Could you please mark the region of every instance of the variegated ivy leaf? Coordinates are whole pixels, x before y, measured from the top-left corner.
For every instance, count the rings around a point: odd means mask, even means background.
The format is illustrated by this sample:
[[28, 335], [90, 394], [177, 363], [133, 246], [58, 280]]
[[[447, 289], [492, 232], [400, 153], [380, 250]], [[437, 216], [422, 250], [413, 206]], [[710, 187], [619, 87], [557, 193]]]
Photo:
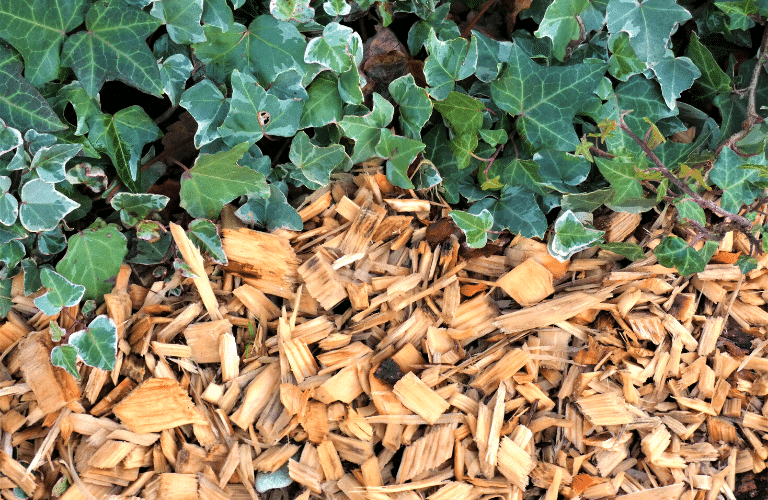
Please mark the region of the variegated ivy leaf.
[[55, 346], [51, 352], [51, 361], [53, 365], [63, 368], [72, 375], [78, 379], [81, 378], [77, 369], [77, 349], [71, 345], [63, 345], [59, 346]]
[[141, 194], [122, 192], [114, 196], [110, 202], [113, 208], [119, 211], [121, 222], [127, 227], [133, 227], [150, 214], [161, 210], [165, 207], [170, 198], [162, 195], [145, 193]]
[[548, 249], [551, 255], [564, 262], [569, 259], [574, 254], [591, 246], [602, 238], [604, 232], [587, 227], [580, 221], [572, 211], [566, 209], [557, 219], [554, 225], [555, 233], [548, 243]]
[[51, 230], [57, 227], [60, 221], [69, 213], [78, 208], [79, 204], [57, 191], [53, 184], [40, 179], [32, 179], [21, 187], [21, 204], [19, 212], [21, 222], [25, 229], [32, 232], [39, 232]]
[[210, 220], [204, 219], [196, 219], [189, 224], [189, 234], [191, 241], [203, 251], [208, 253], [216, 263], [223, 265], [227, 265], [228, 261], [227, 257], [223, 249], [221, 240], [216, 227]]
[[112, 370], [115, 364], [117, 352], [117, 329], [113, 320], [105, 315], [100, 315], [93, 320], [89, 325], [87, 329], [76, 332], [70, 336], [69, 343], [77, 349], [79, 357], [88, 365], [104, 370]]
[[64, 277], [49, 268], [43, 268], [40, 273], [41, 283], [49, 290], [45, 294], [34, 299], [34, 303], [45, 315], [52, 316], [59, 313], [63, 307], [71, 307], [78, 304], [82, 298], [85, 292], [85, 287], [71, 282]]

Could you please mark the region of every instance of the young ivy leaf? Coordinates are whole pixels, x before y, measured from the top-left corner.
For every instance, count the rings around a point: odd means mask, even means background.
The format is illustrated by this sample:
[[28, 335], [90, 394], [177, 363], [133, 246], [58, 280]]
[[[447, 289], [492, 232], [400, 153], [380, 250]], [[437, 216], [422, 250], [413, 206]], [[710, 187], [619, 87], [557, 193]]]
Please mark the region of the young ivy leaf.
[[742, 255], [737, 259], [736, 264], [739, 268], [742, 274], [746, 274], [751, 271], [757, 268], [758, 263], [756, 258], [744, 255]]
[[79, 356], [87, 365], [108, 371], [113, 369], [115, 364], [117, 352], [117, 329], [113, 320], [105, 315], [99, 315], [90, 324], [87, 329], [76, 332], [71, 335], [68, 343], [76, 348]]
[[268, 188], [264, 175], [249, 168], [238, 165], [237, 161], [241, 159], [249, 147], [249, 143], [240, 143], [228, 151], [223, 151], [212, 155], [204, 154], [199, 155], [192, 169], [182, 175], [180, 197], [180, 204], [192, 217], [213, 219], [219, 215], [223, 206], [238, 197], [244, 195], [268, 196]]
[[14, 196], [9, 192], [12, 182], [10, 178], [6, 176], [0, 176], [0, 198], [0, 223], [6, 226], [10, 226], [14, 224], [18, 215], [18, 202]]
[[466, 235], [468, 245], [473, 248], [480, 248], [484, 247], [487, 241], [487, 233], [493, 226], [493, 217], [487, 209], [483, 209], [477, 216], [466, 212], [456, 210], [450, 211], [450, 216], [456, 224]]
[[56, 346], [51, 350], [51, 363], [55, 366], [63, 368], [77, 379], [81, 378], [77, 369], [77, 355], [78, 351], [73, 345], [66, 345]]
[[347, 4], [345, 0], [326, 0], [323, 4], [323, 10], [330, 16], [334, 17], [341, 16], [345, 16], [351, 12], [351, 6]]
[[169, 200], [167, 196], [156, 194], [139, 194], [123, 192], [114, 196], [110, 203], [114, 209], [119, 211], [121, 222], [127, 227], [133, 227], [150, 214], [161, 210], [165, 207]]
[[298, 23], [302, 23], [309, 22], [314, 16], [314, 10], [310, 5], [310, 0], [270, 0], [270, 13], [277, 19], [283, 21], [294, 21]]
[[50, 321], [49, 324], [50, 332], [52, 341], [57, 342], [61, 341], [64, 336], [65, 336], [66, 332], [54, 321]]
[[84, 286], [72, 283], [63, 276], [48, 268], [43, 268], [40, 274], [41, 282], [48, 290], [45, 294], [34, 299], [35, 306], [48, 316], [52, 316], [59, 313], [63, 307], [71, 307], [78, 304], [86, 291]]
[[707, 264], [718, 248], [718, 242], [707, 241], [702, 249], [698, 251], [691, 247], [682, 239], [676, 236], [669, 236], [664, 238], [654, 250], [659, 263], [663, 266], [671, 268], [676, 268], [681, 275], [685, 276], [703, 271]]
[[109, 292], [113, 287], [114, 280], [127, 252], [127, 239], [113, 223], [108, 225], [99, 219], [88, 228], [71, 236], [68, 241], [67, 252], [62, 260], [56, 265], [56, 271], [69, 281], [85, 286], [84, 299], [101, 300], [104, 294]]
[[189, 224], [189, 234], [191, 241], [201, 249], [209, 254], [216, 263], [223, 265], [227, 265], [228, 261], [227, 257], [223, 249], [221, 240], [216, 227], [210, 220], [204, 219], [196, 219]]
[[387, 177], [390, 183], [396, 186], [408, 189], [413, 189], [414, 187], [408, 176], [408, 169], [410, 165], [421, 151], [425, 148], [425, 144], [419, 141], [400, 136], [394, 135], [390, 129], [383, 129], [381, 132], [380, 141], [376, 146], [376, 154], [383, 158], [388, 158], [387, 167]]
[[576, 216], [573, 211], [567, 210], [560, 214], [554, 224], [555, 234], [548, 243], [548, 249], [551, 255], [552, 255], [562, 262], [570, 259], [572, 255], [591, 246], [602, 238], [604, 232], [586, 227]]
[[[743, 204], [750, 204], [762, 191], [751, 184], [759, 179], [757, 170], [750, 168], [741, 168], [746, 162], [729, 147], [722, 149], [709, 174], [709, 179], [724, 191], [720, 200], [722, 208], [733, 213], [738, 213]], [[750, 163], [759, 164], [767, 164], [764, 155], [759, 155], [763, 158], [754, 157], [750, 158]]]
[[642, 198], [644, 189], [637, 178], [634, 162], [629, 159], [621, 157], [610, 159], [595, 157], [595, 162], [600, 172], [611, 185], [614, 190], [613, 202], [619, 203], [624, 200]]
[[40, 232], [54, 229], [65, 216], [80, 206], [78, 203], [58, 192], [52, 184], [40, 179], [33, 179], [24, 184], [21, 190], [21, 204], [19, 212], [21, 222], [25, 229], [32, 232]]
[[246, 203], [239, 208], [234, 214], [245, 223], [262, 225], [269, 231], [280, 229], [299, 231], [303, 228], [303, 223], [301, 218], [297, 211], [288, 203], [284, 194], [274, 184], [270, 184], [270, 198], [249, 197]]
[[636, 261], [645, 258], [646, 256], [639, 244], [630, 242], [612, 242], [610, 243], [604, 243], [597, 245], [602, 249], [618, 254], [632, 261]]

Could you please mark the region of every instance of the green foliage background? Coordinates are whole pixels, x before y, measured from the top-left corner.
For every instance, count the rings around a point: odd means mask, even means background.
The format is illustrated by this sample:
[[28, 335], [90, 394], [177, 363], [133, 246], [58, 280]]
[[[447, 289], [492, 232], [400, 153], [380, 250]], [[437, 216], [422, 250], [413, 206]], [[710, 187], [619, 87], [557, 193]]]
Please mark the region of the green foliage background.
[[[46, 286], [45, 307], [51, 313], [82, 298], [98, 300], [109, 290], [122, 261], [153, 266], [172, 257], [171, 240], [160, 212], [170, 202], [167, 196], [147, 191], [167, 177], [180, 181], [180, 207], [187, 212], [192, 239], [221, 263], [225, 258], [213, 223], [224, 204], [235, 202], [241, 220], [267, 229], [302, 227], [289, 193], [326, 186], [332, 176], [368, 160], [383, 159], [388, 180], [399, 188], [431, 191], [454, 205], [453, 220], [466, 234], [469, 246], [481, 246], [504, 231], [546, 239], [551, 253], [561, 259], [602, 242], [603, 233], [590, 225], [593, 212], [606, 209], [638, 213], [678, 206], [679, 224], [717, 238], [722, 219], [661, 175], [639, 144], [618, 127], [624, 118], [627, 128], [645, 140], [661, 162], [694, 193], [722, 190], [722, 209], [752, 217], [768, 186], [765, 152], [768, 91], [763, 36], [768, 0], [700, 2], [681, 0], [538, 0], [519, 15], [525, 26], [499, 41], [475, 30], [462, 38], [449, 4], [436, 0], [379, 1], [311, 0], [0, 0], [0, 289], [0, 315], [8, 314], [10, 279], [24, 269], [25, 294]], [[191, 166], [154, 158], [168, 153], [160, 141], [165, 134], [140, 104], [106, 113], [101, 104], [103, 85], [115, 79], [188, 112], [198, 124], [193, 143], [200, 153]], [[406, 25], [402, 41], [418, 65], [369, 95], [364, 67], [366, 34], [357, 32], [358, 20], [393, 27]], [[702, 270], [714, 251], [712, 242], [697, 250], [670, 234], [655, 247], [658, 261], [688, 274]], [[605, 245], [633, 260], [645, 256], [638, 244]], [[693, 126], [698, 130], [691, 144], [664, 140]], [[758, 241], [768, 229], [755, 226], [750, 233]], [[747, 270], [755, 261], [747, 256], [739, 264]], [[73, 352], [57, 353], [72, 366]]]

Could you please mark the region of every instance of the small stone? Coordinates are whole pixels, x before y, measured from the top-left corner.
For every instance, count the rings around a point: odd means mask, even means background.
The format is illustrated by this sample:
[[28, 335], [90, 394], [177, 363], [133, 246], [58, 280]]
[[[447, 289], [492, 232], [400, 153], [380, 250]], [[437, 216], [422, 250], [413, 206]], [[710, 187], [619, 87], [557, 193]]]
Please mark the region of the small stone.
[[288, 487], [293, 481], [289, 475], [288, 465], [287, 463], [274, 472], [258, 472], [256, 476], [256, 488], [259, 493], [263, 493], [269, 490]]

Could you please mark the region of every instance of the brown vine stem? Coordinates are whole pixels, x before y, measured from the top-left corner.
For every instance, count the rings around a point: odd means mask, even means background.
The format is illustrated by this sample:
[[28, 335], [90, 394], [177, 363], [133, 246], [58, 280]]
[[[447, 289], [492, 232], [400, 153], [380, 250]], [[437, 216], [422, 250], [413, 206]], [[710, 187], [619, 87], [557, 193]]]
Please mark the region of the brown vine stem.
[[497, 0], [487, 0], [483, 7], [467, 26], [461, 34], [462, 37], [466, 37], [475, 25], [482, 17], [488, 10], [489, 8], [495, 4]]
[[756, 108], [756, 97], [760, 74], [762, 68], [768, 60], [768, 23], [766, 23], [755, 66], [751, 78], [749, 87], [746, 89], [748, 93], [746, 119], [743, 124], [742, 129], [734, 134], [718, 147], [716, 152], [718, 155], [724, 146], [732, 147], [739, 141], [745, 137], [753, 125], [766, 120], [758, 114]]
[[717, 215], [734, 222], [740, 230], [749, 238], [751, 243], [757, 244], [757, 240], [751, 233], [752, 222], [748, 219], [740, 215], [732, 213], [722, 208], [718, 205], [702, 197], [681, 180], [668, 169], [655, 154], [626, 124], [623, 117], [631, 111], [626, 111], [621, 113], [618, 122], [619, 127], [634, 141], [638, 144], [643, 151], [656, 166], [647, 170], [658, 171], [674, 185], [688, 196], [701, 207], [709, 210]]

